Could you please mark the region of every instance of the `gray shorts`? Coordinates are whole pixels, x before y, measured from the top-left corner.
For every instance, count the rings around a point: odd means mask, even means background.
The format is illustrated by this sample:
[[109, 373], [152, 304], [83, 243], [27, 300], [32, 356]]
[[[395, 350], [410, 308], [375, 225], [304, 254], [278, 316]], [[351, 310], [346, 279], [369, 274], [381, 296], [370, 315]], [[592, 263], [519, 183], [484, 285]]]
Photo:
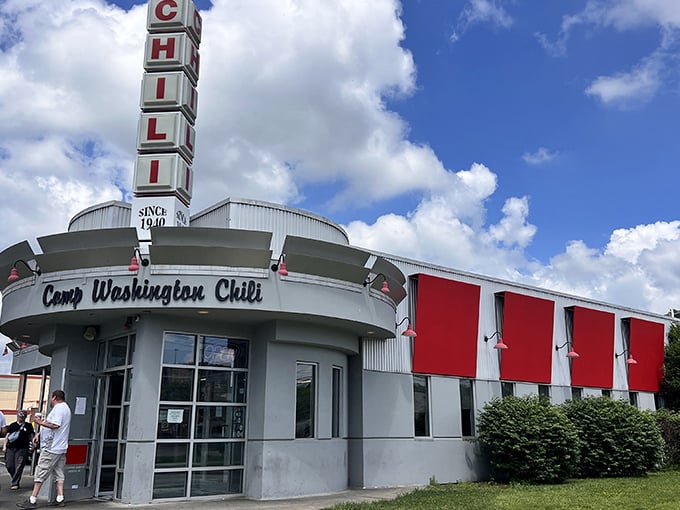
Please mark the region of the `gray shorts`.
[[55, 481], [64, 481], [64, 470], [66, 454], [56, 454], [45, 451], [41, 451], [38, 463], [34, 477], [34, 482], [44, 482], [53, 472]]

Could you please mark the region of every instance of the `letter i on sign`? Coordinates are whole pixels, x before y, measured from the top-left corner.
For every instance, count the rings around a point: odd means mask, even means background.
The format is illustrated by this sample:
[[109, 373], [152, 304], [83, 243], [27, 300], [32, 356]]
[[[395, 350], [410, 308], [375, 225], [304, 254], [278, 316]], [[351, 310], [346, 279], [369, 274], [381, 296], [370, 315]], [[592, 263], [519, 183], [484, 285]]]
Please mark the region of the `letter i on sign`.
[[165, 92], [166, 78], [164, 77], [159, 77], [156, 84], [156, 99], [161, 99], [165, 98]]
[[155, 159], [150, 162], [150, 170], [149, 183], [156, 183], [158, 182], [159, 172], [159, 160]]

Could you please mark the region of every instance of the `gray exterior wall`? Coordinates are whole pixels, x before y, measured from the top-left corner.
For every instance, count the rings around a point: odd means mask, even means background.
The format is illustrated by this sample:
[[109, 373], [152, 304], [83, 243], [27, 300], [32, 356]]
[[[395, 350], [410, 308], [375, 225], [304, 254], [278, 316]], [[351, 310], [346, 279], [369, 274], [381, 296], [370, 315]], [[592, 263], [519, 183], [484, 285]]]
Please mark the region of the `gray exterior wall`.
[[[413, 384], [412, 375], [362, 371], [360, 383], [352, 379], [350, 391], [350, 403], [353, 411], [360, 405], [360, 412], [351, 413], [350, 430], [350, 486], [363, 488], [402, 485], [413, 486], [426, 484], [433, 478], [442, 483], [481, 479], [485, 472], [480, 462], [475, 441], [461, 437], [459, 382], [456, 378], [432, 377], [430, 383], [431, 437], [414, 437]], [[485, 393], [485, 384], [480, 390]]]
[[[322, 494], [347, 489], [348, 453], [347, 441], [345, 437], [347, 412], [346, 399], [341, 416], [341, 438], [331, 438], [332, 366], [341, 367], [343, 374], [343, 380], [347, 381], [347, 355], [333, 348], [290, 343], [272, 337], [266, 332], [259, 331], [255, 347], [257, 362], [251, 368], [251, 379], [256, 387], [251, 386], [247, 453], [248, 461], [245, 492], [247, 496], [259, 499], [274, 499], [299, 496], [307, 494]], [[296, 362], [309, 362], [317, 365], [317, 417], [315, 438], [295, 439], [295, 414]], [[302, 339], [306, 333], [301, 332]]]

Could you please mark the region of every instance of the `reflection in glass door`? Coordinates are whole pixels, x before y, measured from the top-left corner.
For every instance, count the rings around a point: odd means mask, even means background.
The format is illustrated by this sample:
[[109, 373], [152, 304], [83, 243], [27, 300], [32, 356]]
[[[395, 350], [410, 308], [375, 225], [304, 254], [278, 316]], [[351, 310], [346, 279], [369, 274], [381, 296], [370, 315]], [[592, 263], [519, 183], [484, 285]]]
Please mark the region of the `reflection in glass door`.
[[97, 484], [97, 496], [107, 496], [120, 500], [123, 482], [123, 474], [125, 462], [125, 444], [127, 432], [127, 420], [129, 407], [130, 385], [132, 374], [131, 364], [134, 347], [134, 335], [103, 342], [100, 346], [100, 350], [98, 368], [104, 375], [99, 397], [99, 415], [101, 424], [99, 442], [100, 446], [99, 473]]
[[166, 333], [164, 337], [162, 376], [161, 380], [153, 490], [153, 499], [183, 498], [187, 497], [242, 494], [244, 482], [247, 378], [248, 362], [248, 340], [182, 334]]
[[120, 437], [119, 433], [122, 404], [122, 394], [124, 378], [124, 371], [107, 374], [106, 383], [106, 403], [103, 414], [102, 449], [98, 490], [99, 495], [106, 494], [112, 494], [114, 490]]

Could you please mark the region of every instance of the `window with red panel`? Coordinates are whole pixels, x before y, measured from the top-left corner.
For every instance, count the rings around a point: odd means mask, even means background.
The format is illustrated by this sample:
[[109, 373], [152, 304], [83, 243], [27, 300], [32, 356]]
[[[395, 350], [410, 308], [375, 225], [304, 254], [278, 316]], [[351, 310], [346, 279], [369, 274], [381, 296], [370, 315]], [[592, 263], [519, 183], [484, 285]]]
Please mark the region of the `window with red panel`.
[[503, 328], [502, 335], [503, 341], [509, 348], [502, 350], [500, 372], [501, 379], [506, 380], [551, 384], [551, 372], [553, 341], [554, 309], [554, 301], [504, 291], [503, 320]]
[[572, 386], [587, 387], [612, 388], [613, 384], [615, 317], [613, 313], [590, 309], [578, 306], [573, 306], [573, 326], [572, 337], [574, 350], [579, 353], [580, 357], [572, 361], [571, 372]]
[[633, 365], [628, 365], [629, 390], [636, 391], [659, 392], [659, 382], [664, 360], [665, 328], [663, 323], [658, 323], [635, 318], [629, 318], [629, 337], [630, 353], [638, 363]]
[[414, 340], [413, 372], [475, 378], [476, 374], [478, 322], [479, 318], [480, 286], [419, 273], [415, 315], [416, 319], [415, 327], [418, 335]]

